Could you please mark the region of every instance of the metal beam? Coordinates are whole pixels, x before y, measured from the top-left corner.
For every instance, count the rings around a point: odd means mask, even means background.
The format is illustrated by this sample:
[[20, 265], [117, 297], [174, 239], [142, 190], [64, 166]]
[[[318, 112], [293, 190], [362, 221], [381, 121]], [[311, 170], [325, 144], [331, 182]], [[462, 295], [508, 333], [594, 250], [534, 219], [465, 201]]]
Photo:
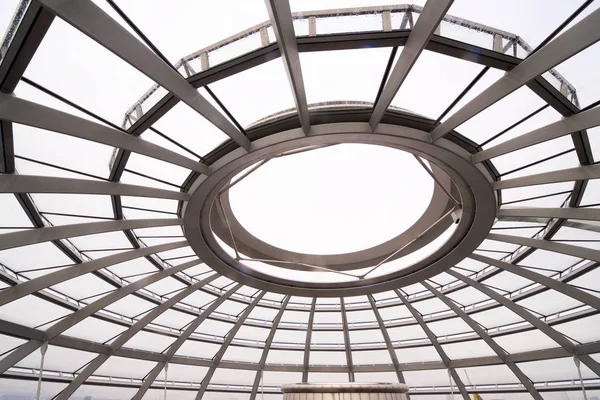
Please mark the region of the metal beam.
[[452, 366], [451, 368], [451, 362], [434, 334], [424, 321], [421, 315], [398, 289], [393, 290], [417, 321], [438, 353], [445, 366], [448, 370], [459, 390], [464, 400], [471, 400], [462, 381]]
[[13, 127], [11, 121], [0, 120], [0, 173], [14, 173], [15, 171], [14, 137], [13, 132]]
[[535, 400], [542, 400], [542, 397], [536, 389], [531, 381], [520, 369], [514, 362], [507, 361], [507, 352], [498, 345], [488, 334], [483, 328], [452, 301], [449, 297], [445, 296], [437, 290], [426, 281], [420, 283], [445, 304], [477, 333], [484, 341], [502, 360], [511, 370]]
[[[576, 354], [575, 349], [575, 345], [561, 333], [557, 331], [546, 323], [531, 313], [502, 295], [481, 283], [465, 276], [451, 269], [445, 272], [475, 288], [495, 301], [501, 304], [531, 324], [554, 341], [571, 354]], [[586, 365], [596, 374], [600, 377], [600, 364], [587, 355], [584, 355], [579, 358]]]
[[266, 5], [271, 23], [279, 48], [288, 79], [293, 95], [303, 131], [307, 135], [310, 130], [310, 122], [307, 99], [304, 84], [296, 37], [293, 24], [293, 20], [289, 2], [288, 0], [265, 0]]
[[554, 139], [576, 132], [600, 125], [600, 106], [571, 116], [519, 136], [477, 153], [473, 155], [473, 163], [479, 163], [492, 158]]
[[92, 180], [28, 175], [0, 175], [0, 193], [47, 193], [70, 194], [80, 194], [117, 195], [141, 197], [152, 197], [176, 200], [187, 201], [189, 197], [188, 193], [159, 189], [150, 187], [110, 182], [96, 181]]
[[[107, 345], [67, 336], [57, 336], [50, 344], [64, 348], [105, 354], [109, 354], [109, 346]], [[564, 349], [558, 347], [546, 349], [507, 354], [507, 361], [522, 362], [543, 360], [567, 357], [571, 354]], [[5, 321], [0, 319], [0, 333], [29, 340], [43, 341], [44, 331]], [[167, 355], [145, 350], [120, 348], [114, 356], [166, 363]], [[476, 366], [504, 364], [498, 356], [485, 356], [451, 361], [450, 365], [456, 368], [463, 368]], [[422, 363], [415, 363], [401, 364], [400, 369], [404, 371], [429, 370], [440, 369], [445, 367], [442, 362], [434, 362]], [[185, 356], [175, 356], [168, 362], [177, 364], [209, 367], [213, 361], [199, 358], [192, 358]], [[575, 345], [575, 354], [580, 355], [600, 353], [600, 343], [599, 341]], [[394, 372], [394, 365], [360, 365], [355, 367], [357, 372]], [[302, 372], [303, 366], [297, 365], [265, 364], [265, 371], [277, 371]], [[257, 364], [248, 362], [221, 362], [223, 368], [236, 368], [257, 371]], [[346, 372], [345, 366], [311, 366], [310, 372]]]
[[99, 368], [127, 342], [147, 325], [169, 309], [175, 304], [182, 300], [203, 286], [218, 278], [220, 274], [214, 273], [208, 277], [193, 284], [182, 290], [146, 314], [138, 321], [128, 329], [118, 336], [110, 345], [109, 350], [109, 354], [100, 354], [85, 367], [69, 385], [56, 396], [56, 400], [68, 400], [75, 391]]
[[543, 285], [599, 310], [600, 310], [600, 298], [568, 284], [530, 270], [530, 269], [522, 267], [516, 265], [492, 258], [473, 253], [469, 258], [488, 264]]
[[222, 345], [213, 358], [213, 364], [202, 381], [201, 386], [195, 398], [197, 400], [201, 400], [213, 376], [215, 371], [219, 366], [222, 358], [234, 337], [248, 316], [266, 293], [266, 291], [261, 291], [247, 308], [242, 313], [233, 327], [228, 333], [226, 338]]
[[400, 366], [397, 355], [391, 341], [389, 334], [373, 297], [371, 294], [367, 295], [373, 311], [382, 334], [391, 359], [395, 369], [397, 377], [399, 383], [406, 383], [402, 371], [400, 370]]
[[398, 60], [395, 65], [377, 103], [374, 106], [373, 112], [369, 124], [374, 131], [406, 78], [421, 53], [424, 49], [454, 0], [429, 0], [426, 3], [402, 50]]
[[555, 252], [593, 261], [600, 262], [600, 250], [591, 249], [580, 246], [573, 245], [552, 241], [522, 237], [491, 233], [487, 235], [487, 239], [509, 243]]
[[177, 153], [134, 136], [126, 134], [110, 127], [23, 99], [10, 94], [0, 93], [0, 119], [38, 128], [102, 144], [127, 150], [153, 158], [164, 161], [207, 175], [209, 171], [208, 166], [181, 155]]
[[204, 321], [226, 300], [239, 289], [243, 285], [238, 283], [231, 288], [225, 293], [218, 297], [201, 313], [188, 326], [179, 336], [176, 341], [171, 344], [165, 353], [166, 357], [166, 361], [157, 363], [157, 364], [145, 378], [142, 385], [133, 397], [132, 400], [141, 400], [165, 366], [171, 362], [175, 354], [186, 341], [189, 337], [198, 327]]
[[592, 208], [573, 208], [569, 207], [561, 208], [553, 208], [515, 207], [500, 207], [496, 214], [498, 218], [512, 218], [516, 217], [537, 218], [555, 218], [566, 219], [589, 220], [600, 221], [600, 210]]
[[220, 129], [244, 149], [249, 150], [250, 142], [231, 122], [180, 75], [126, 29], [104, 12], [90, 0], [36, 0], [42, 5], [77, 29], [97, 42], [160, 85], [172, 93]]
[[348, 329], [348, 324], [345, 306], [345, 303], [343, 297], [340, 297], [340, 302], [342, 321], [344, 343], [348, 372], [349, 381], [354, 383], [355, 379], [353, 365], [352, 355], [351, 350], [351, 344]]
[[466, 121], [545, 72], [600, 40], [600, 32], [597, 28], [600, 24], [600, 10], [595, 10], [576, 24], [535, 53], [527, 58], [497, 81], [452, 115], [444, 122], [431, 132], [432, 141], [436, 141]]
[[169, 219], [140, 219], [107, 221], [54, 226], [13, 232], [4, 234], [0, 234], [0, 251], [2, 250], [50, 241], [59, 240], [74, 237], [104, 233], [108, 232], [121, 231], [127, 229], [137, 229], [157, 227], [174, 226], [183, 224], [183, 219], [171, 218]]
[[310, 356], [310, 347], [311, 343], [315, 312], [316, 304], [316, 298], [313, 298], [311, 305], [307, 327], [307, 332], [305, 342], [303, 365], [302, 382], [305, 383], [308, 381], [308, 372]]
[[255, 400], [258, 390], [259, 385], [262, 378], [263, 371], [270, 348], [278, 327], [291, 296], [287, 295], [283, 300], [279, 310], [276, 316], [272, 322], [272, 326], [268, 336], [265, 342], [265, 346], [258, 364], [258, 369], [253, 383], [252, 390], [250, 397], [250, 400]]
[[176, 242], [141, 248], [81, 263], [55, 271], [5, 289], [0, 292], [0, 306], [41, 290], [65, 281], [100, 269], [155, 253], [171, 250], [188, 246], [188, 242], [186, 240]]
[[505, 180], [497, 181], [493, 183], [493, 190], [529, 186], [553, 183], [590, 179], [596, 179], [600, 178], [600, 164], [584, 166], [531, 175]]
[[[124, 297], [136, 291], [153, 283], [199, 264], [201, 260], [194, 260], [175, 267], [163, 270], [118, 289], [95, 301], [69, 315], [50, 327], [44, 334], [44, 342], [49, 342], [73, 326], [95, 313]], [[12, 365], [17, 363], [37, 349], [42, 345], [42, 341], [32, 339], [33, 343], [21, 346], [11, 354], [11, 359], [1, 363], [0, 367], [0, 371], [3, 372]]]

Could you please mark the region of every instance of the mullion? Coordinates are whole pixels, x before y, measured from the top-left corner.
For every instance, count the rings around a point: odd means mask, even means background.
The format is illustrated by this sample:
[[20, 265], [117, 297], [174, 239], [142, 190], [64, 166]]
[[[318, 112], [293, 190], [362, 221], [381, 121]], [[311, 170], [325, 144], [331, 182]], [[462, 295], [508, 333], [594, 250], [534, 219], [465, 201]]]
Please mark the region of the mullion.
[[517, 172], [522, 170], [536, 165], [567, 154], [571, 152], [575, 151], [575, 148], [572, 148], [553, 155], [540, 160], [538, 160], [529, 164], [519, 167], [499, 175], [501, 177]]
[[174, 187], [181, 190], [181, 186], [175, 184], [158, 178], [153, 177], [149, 175], [139, 172], [125, 168], [123, 172], [126, 172], [146, 178], [154, 181], [168, 185]]
[[34, 163], [57, 169], [76, 174], [96, 179], [104, 181], [109, 181], [108, 179], [95, 175], [75, 170], [69, 168], [56, 165], [38, 160], [33, 159], [23, 156], [15, 155], [14, 158]]

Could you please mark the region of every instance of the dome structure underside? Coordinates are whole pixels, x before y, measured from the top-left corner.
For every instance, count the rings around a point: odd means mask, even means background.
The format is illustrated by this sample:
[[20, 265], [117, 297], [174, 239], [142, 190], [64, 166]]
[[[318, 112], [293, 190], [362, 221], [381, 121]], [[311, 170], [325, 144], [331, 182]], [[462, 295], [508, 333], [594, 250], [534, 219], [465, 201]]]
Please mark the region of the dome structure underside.
[[[406, 383], [410, 400], [435, 400], [476, 396], [507, 399], [592, 399], [600, 397], [600, 167], [600, 75], [595, 67], [600, 56], [600, 0], [555, 3], [507, 1], [492, 7], [473, 0], [434, 0], [392, 5], [373, 0], [351, 9], [342, 0], [262, 0], [176, 3], [91, 0], [7, 0], [0, 9], [0, 121], [0, 397], [26, 399], [282, 399], [280, 386], [292, 383]], [[310, 232], [328, 219], [323, 192], [333, 198], [339, 186], [338, 212], [348, 217], [336, 231]], [[303, 183], [313, 188], [294, 196], [271, 198], [279, 190], [292, 191]]]

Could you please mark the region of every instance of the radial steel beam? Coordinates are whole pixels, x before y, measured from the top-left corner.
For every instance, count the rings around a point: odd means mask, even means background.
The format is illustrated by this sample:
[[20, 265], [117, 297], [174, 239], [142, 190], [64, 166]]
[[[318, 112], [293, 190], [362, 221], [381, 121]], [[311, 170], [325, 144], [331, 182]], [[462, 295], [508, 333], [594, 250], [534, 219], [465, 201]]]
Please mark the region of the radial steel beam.
[[0, 362], [0, 373], [4, 371], [11, 366], [17, 363], [37, 349], [45, 342], [49, 342], [70, 328], [88, 317], [128, 295], [136, 291], [153, 283], [199, 264], [201, 260], [194, 260], [175, 267], [163, 270], [118, 289], [115, 290], [95, 301], [69, 315], [50, 327], [44, 334], [44, 341], [29, 340], [36, 343], [29, 343], [20, 347], [11, 353], [9, 360]]
[[53, 13], [100, 44], [132, 66], [169, 91], [220, 129], [244, 149], [249, 150], [250, 142], [226, 117], [207, 100], [179, 74], [133, 35], [125, 28], [103, 11], [90, 0], [36, 0]]
[[346, 357], [348, 372], [349, 382], [355, 382], [355, 378], [353, 364], [351, 349], [351, 344], [348, 329], [348, 324], [346, 311], [345, 307], [345, 303], [343, 297], [340, 297], [340, 302], [342, 321], [343, 332], [345, 353]]
[[189, 197], [188, 193], [159, 189], [150, 187], [118, 183], [89, 180], [42, 176], [22, 175], [17, 174], [15, 175], [0, 175], [0, 193], [46, 193], [69, 194], [80, 194], [117, 195], [141, 197], [152, 197], [176, 200], [187, 201]]
[[202, 381], [201, 386], [195, 398], [197, 400], [201, 400], [216, 370], [219, 366], [222, 358], [230, 344], [248, 316], [266, 293], [266, 291], [261, 291], [247, 308], [242, 313], [233, 327], [228, 333], [222, 345], [213, 358], [213, 364]]
[[496, 259], [473, 253], [469, 258], [488, 264], [509, 272], [550, 288], [583, 303], [600, 310], [600, 298], [568, 284], [530, 270], [530, 269], [522, 267]]
[[177, 153], [134, 136], [126, 134], [110, 127], [48, 107], [7, 94], [0, 93], [0, 119], [6, 120], [94, 142], [127, 150], [170, 163], [207, 175], [210, 171], [207, 166]]
[[507, 361], [507, 352], [498, 345], [488, 334], [483, 328], [452, 301], [449, 297], [445, 296], [428, 283], [425, 280], [420, 283], [425, 287], [439, 299], [443, 302], [478, 334], [491, 349], [496, 353], [515, 375], [535, 400], [542, 400], [542, 397], [536, 389], [531, 381], [514, 362]]
[[600, 262], [600, 250], [591, 249], [589, 248], [552, 241], [522, 237], [491, 233], [487, 235], [487, 239], [525, 246], [555, 252], [593, 261]]
[[374, 106], [373, 113], [369, 122], [372, 129], [376, 128], [413, 66], [432, 36], [454, 0], [429, 0], [426, 3], [402, 50], [398, 60], [391, 73], [378, 101]]
[[[528, 322], [558, 344], [564, 349], [571, 354], [576, 354], [575, 345], [569, 339], [527, 310], [513, 302], [507, 298], [481, 283], [450, 269], [445, 272], [475, 288], [495, 301], [501, 304]], [[583, 355], [578, 358], [596, 374], [600, 377], [600, 364], [588, 355]]]
[[595, 10], [576, 24], [535, 53], [526, 59], [456, 112], [430, 133], [432, 140], [436, 141], [457, 127], [477, 114], [542, 74], [600, 40], [600, 10]]
[[78, 264], [55, 271], [5, 289], [0, 292], [0, 306], [41, 290], [65, 281], [100, 269], [148, 255], [184, 247], [188, 245], [187, 240], [146, 247], [132, 250]]
[[400, 370], [400, 366], [397, 355], [391, 341], [389, 334], [379, 311], [374, 300], [373, 296], [371, 294], [367, 295], [369, 300], [370, 304], [375, 316], [381, 332], [384, 338], [388, 351], [396, 372], [397, 378], [400, 383], [406, 383], [402, 371]]
[[265, 345], [260, 359], [258, 365], [258, 369], [254, 380], [250, 397], [250, 400], [255, 400], [258, 390], [262, 376], [264, 368], [270, 348], [278, 327], [281, 321], [284, 312], [286, 308], [291, 296], [286, 296], [283, 300], [279, 310], [276, 316], [272, 322], [272, 326], [268, 336], [265, 342]]
[[109, 354], [99, 354], [96, 358], [89, 362], [85, 368], [77, 374], [76, 378], [64, 389], [56, 396], [56, 400], [68, 400], [79, 387], [99, 368], [127, 342], [147, 325], [169, 309], [174, 305], [205, 285], [218, 278], [220, 274], [214, 273], [208, 277], [189, 286], [176, 294], [146, 314], [142, 318], [121, 334], [110, 344], [109, 350]]
[[493, 183], [493, 190], [512, 188], [537, 185], [562, 182], [566, 182], [578, 180], [592, 179], [596, 179], [600, 178], [600, 164], [584, 166], [537, 174], [505, 180], [497, 181]]
[[121, 220], [107, 221], [54, 226], [13, 232], [4, 234], [0, 234], [0, 251], [12, 248], [30, 245], [44, 242], [64, 239], [74, 237], [104, 233], [108, 232], [121, 231], [127, 229], [136, 229], [171, 226], [182, 225], [183, 220], [176, 218], [166, 219], [143, 219]]
[[519, 207], [511, 208], [501, 207], [496, 214], [498, 218], [516, 218], [520, 217], [531, 218], [555, 218], [566, 219], [587, 220], [600, 221], [600, 210], [592, 208], [547, 208]]
[[395, 289], [394, 291], [417, 321], [419, 325], [423, 330], [430, 341], [435, 348], [443, 362], [445, 366], [449, 371], [464, 400], [471, 400], [462, 381], [453, 367], [451, 367], [451, 361], [439, 343], [435, 335], [424, 321], [421, 315], [399, 290]]
[[316, 298], [312, 299], [307, 326], [307, 331], [306, 335], [304, 352], [303, 365], [302, 382], [305, 383], [308, 381], [308, 372], [310, 357], [310, 351], [312, 336], [314, 320], [316, 304]]
[[557, 138], [576, 132], [600, 125], [600, 106], [586, 111], [582, 112], [524, 134], [477, 153], [473, 155], [473, 163], [479, 163], [492, 158]]
[[310, 121], [307, 100], [303, 78], [296, 37], [293, 24], [293, 20], [289, 2], [288, 0], [265, 0], [266, 5], [273, 30], [280, 50], [281, 56], [288, 78], [295, 102], [302, 128], [305, 134], [308, 134], [310, 130]]
[[143, 381], [143, 383], [131, 400], [141, 400], [147, 391], [152, 385], [157, 377], [166, 365], [172, 362], [172, 360], [179, 348], [186, 342], [189, 337], [198, 327], [204, 321], [226, 300], [239, 289], [243, 285], [238, 283], [213, 301], [205, 310], [201, 312], [197, 318], [192, 321], [184, 331], [179, 336], [175, 342], [173, 342], [165, 352], [166, 357], [166, 361], [157, 363], [157, 364], [146, 377]]

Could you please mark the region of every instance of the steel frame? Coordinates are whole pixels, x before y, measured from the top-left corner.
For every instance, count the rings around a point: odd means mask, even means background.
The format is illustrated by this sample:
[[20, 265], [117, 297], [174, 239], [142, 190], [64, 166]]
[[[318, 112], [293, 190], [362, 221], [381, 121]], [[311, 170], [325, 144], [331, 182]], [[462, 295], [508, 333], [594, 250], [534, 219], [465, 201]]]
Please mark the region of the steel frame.
[[[10, 123], [7, 123], [7, 120], [3, 120], [1, 125], [2, 129], [3, 137], [2, 135], [3, 143], [3, 148], [2, 146], [3, 154], [3, 164], [4, 166], [2, 172], [11, 172], [11, 162], [14, 169], [14, 161], [10, 162], [12, 157], [14, 160], [14, 155], [10, 156], [10, 139], [11, 133], [10, 135], [11, 128]], [[540, 184], [538, 183], [530, 183], [533, 182], [537, 182], [544, 181], [544, 179], [557, 179], [572, 180], [573, 176], [580, 177], [583, 179], [587, 179], [591, 176], [586, 173], [591, 171], [593, 177], [596, 177], [597, 173], [594, 168], [590, 167], [580, 167], [572, 174], [570, 179], [563, 178], [557, 174], [548, 175], [544, 177], [538, 177], [536, 181], [536, 179], [531, 179], [520, 182], [524, 182], [527, 184]], [[24, 25], [27, 26], [27, 30], [36, 30], [31, 28], [31, 26], [34, 26], [34, 28], [37, 28], [42, 31], [41, 37], [39, 37], [40, 41], [44, 31], [43, 27], [45, 23], [46, 27], [46, 30], [52, 20], [52, 16], [43, 8], [39, 7], [34, 3], [30, 8], [32, 10], [31, 13], [28, 9], [26, 16], [34, 13], [35, 10], [36, 15], [39, 20], [44, 20], [44, 22], [38, 22], [38, 25]], [[557, 218], [567, 218], [570, 216], [579, 215], [577, 216], [584, 215], [588, 215], [580, 213], [584, 210], [578, 210], [574, 209], [570, 211], [566, 210], [556, 210], [556, 214], [552, 214]], [[0, 185], [2, 187], [7, 187], [7, 192], [11, 192], [8, 190], [13, 190], [14, 188], [18, 188], [23, 187], [11, 182], [5, 179], [4, 185]], [[508, 181], [503, 181], [499, 184], [494, 187], [496, 188], [500, 188], [499, 185], [506, 184], [505, 182], [509, 182], [509, 185], [513, 184], [514, 185], [519, 183], [512, 182]], [[565, 132], [563, 129], [572, 129], [570, 125], [568, 128], [564, 128], [560, 127], [561, 131], [560, 135], [571, 133], [572, 131]], [[480, 158], [483, 159], [484, 155], [479, 152], [480, 156], [476, 154], [473, 158], [474, 162]], [[544, 140], [549, 140], [551, 133], [544, 133]], [[571, 255], [574, 250], [570, 247], [562, 248], [565, 251], [569, 251]], [[14, 74], [12, 80], [16, 87], [16, 82], [18, 82], [18, 76], [15, 81]], [[207, 168], [202, 167], [203, 171], [197, 171], [202, 173], [206, 173]], [[0, 68], [0, 74], [1, 76], [2, 68], [6, 67], [4, 63]], [[298, 44], [299, 49], [303, 48], [302, 47], [299, 39]], [[306, 48], [310, 48], [310, 44], [310, 40], [305, 42], [309, 44]], [[17, 32], [17, 37], [21, 31], [22, 32], [20, 28]], [[112, 193], [117, 197], [120, 192], [116, 193]], [[573, 130], [581, 130], [586, 128], [578, 128]], [[5, 87], [4, 83], [2, 89], [5, 90], [6, 85]], [[312, 309], [314, 314], [314, 301]], [[577, 153], [579, 153], [581, 159], [581, 150]], [[54, 229], [52, 228], [41, 228], [44, 229]], [[544, 246], [551, 246], [545, 243]], [[308, 366], [304, 371], [308, 371]], [[374, 306], [374, 303], [371, 303], [371, 306]], [[540, 139], [531, 139], [534, 140], [542, 140]], [[507, 186], [510, 187], [518, 187], [516, 186]], [[573, 351], [578, 352], [575, 348]], [[584, 125], [576, 125], [579, 127]], [[126, 147], [120, 146], [121, 147], [127, 149]], [[97, 189], [89, 189], [92, 190], [99, 190]], [[589, 126], [585, 125], [585, 127], [591, 127]], [[585, 143], [584, 145], [584, 152], [585, 150]], [[115, 191], [121, 189], [114, 189]], [[312, 330], [312, 323], [310, 328]], [[26, 65], [27, 61], [23, 64]], [[51, 4], [51, 1], [47, 2]], [[435, 41], [434, 44], [438, 44]], [[33, 46], [37, 48], [37, 45]], [[10, 70], [13, 72], [16, 70]], [[135, 138], [132, 135], [131, 138]], [[8, 182], [8, 186], [6, 186], [7, 182]], [[23, 192], [29, 192], [28, 190]], [[593, 213], [587, 213], [591, 215]], [[128, 227], [123, 229], [129, 229]], [[554, 354], [558, 354], [556, 351]], [[54, 239], [48, 239], [51, 240], [56, 240]], [[31, 184], [36, 183], [36, 181]], [[102, 193], [107, 193], [103, 191]], [[511, 263], [507, 265], [512, 265]], [[33, 54], [33, 51], [30, 53]], [[561, 287], [563, 286], [558, 285]], [[32, 41], [35, 42], [35, 40]], [[21, 182], [18, 183], [21, 184]], [[275, 329], [275, 327], [272, 328]], [[310, 341], [310, 339], [307, 340]], [[594, 110], [589, 110], [592, 111]], [[534, 142], [529, 142], [532, 143]], [[589, 149], [588, 152], [589, 154]], [[490, 154], [492, 153], [487, 153]], [[74, 183], [69, 183], [72, 184]], [[589, 358], [588, 361], [589, 363]]]

